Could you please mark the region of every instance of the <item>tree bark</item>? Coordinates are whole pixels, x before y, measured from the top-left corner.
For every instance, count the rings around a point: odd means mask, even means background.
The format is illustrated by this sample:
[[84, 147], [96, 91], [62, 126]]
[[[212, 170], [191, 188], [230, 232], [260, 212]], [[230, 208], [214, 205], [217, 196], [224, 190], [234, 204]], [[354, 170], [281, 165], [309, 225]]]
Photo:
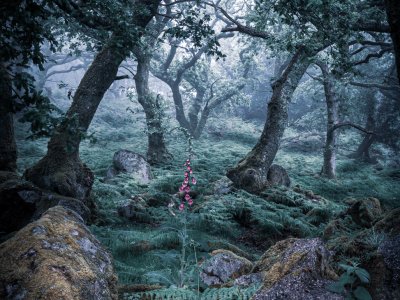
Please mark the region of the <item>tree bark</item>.
[[287, 125], [288, 115], [288, 103], [299, 82], [309, 65], [308, 56], [301, 47], [294, 55], [288, 64], [285, 70], [278, 80], [273, 84], [272, 88], [273, 92], [268, 106], [267, 119], [261, 136], [258, 142], [252, 150], [246, 157], [239, 162], [237, 166], [232, 169], [228, 170], [227, 175], [233, 182], [235, 186], [242, 188], [250, 192], [255, 193], [260, 192], [269, 185], [267, 179], [268, 171], [275, 157], [280, 145], [281, 138]]
[[387, 16], [391, 31], [391, 38], [392, 38], [395, 55], [396, 66], [398, 79], [400, 84], [400, 4], [398, 0], [385, 0], [385, 4]]
[[148, 144], [147, 159], [150, 164], [159, 164], [171, 158], [171, 155], [167, 149], [164, 136], [164, 131], [162, 127], [162, 120], [158, 96], [151, 93], [148, 82], [151, 57], [145, 50], [139, 49], [135, 53], [137, 60], [137, 71], [135, 77], [135, 81], [139, 104], [140, 103], [145, 111], [148, 134]]
[[93, 118], [98, 106], [104, 95], [116, 76], [119, 66], [127, 54], [123, 52], [115, 46], [116, 39], [111, 38], [110, 42], [98, 53], [82, 79], [74, 96], [72, 105], [68, 111], [65, 118], [62, 122], [56, 129], [48, 144], [48, 151], [45, 157], [41, 159], [38, 163], [31, 168], [27, 169], [24, 176], [39, 187], [53, 191], [63, 195], [83, 200], [88, 199], [94, 179], [94, 175], [86, 165], [82, 163], [79, 157], [79, 145]]
[[[48, 144], [47, 154], [34, 166], [26, 170], [24, 177], [42, 188], [50, 190], [66, 196], [72, 197], [82, 200], [90, 208], [93, 204], [89, 197], [94, 180], [94, 176], [91, 170], [79, 159], [79, 146], [83, 136], [84, 136], [105, 93], [115, 79], [121, 62], [129, 55], [131, 49], [137, 44], [138, 40], [131, 40], [113, 33], [108, 42], [96, 56], [81, 81], [73, 98], [73, 102], [64, 119], [56, 129]], [[138, 29], [144, 29], [156, 13], [160, 0], [146, 0], [136, 4], [141, 8], [134, 12], [132, 17]]]
[[[355, 152], [349, 156], [353, 158], [365, 161], [370, 162], [372, 161], [370, 155], [369, 150], [375, 141], [376, 140], [376, 136], [372, 134], [367, 134], [369, 135], [365, 135], [362, 141]], [[367, 112], [366, 129], [373, 131], [376, 129], [375, 120], [376, 106], [374, 93], [369, 92], [367, 96]]]
[[12, 89], [12, 82], [8, 74], [6, 69], [2, 63], [0, 66], [0, 171], [17, 172], [17, 150], [14, 133], [14, 128]]
[[323, 83], [326, 103], [327, 111], [327, 129], [325, 145], [323, 157], [324, 157], [322, 170], [321, 171], [321, 175], [332, 179], [336, 178], [336, 153], [337, 131], [333, 128], [338, 122], [338, 115], [339, 103], [336, 98], [334, 90], [334, 84], [333, 79], [329, 71], [328, 67], [325, 63], [318, 61], [316, 64], [320, 67], [323, 77]]

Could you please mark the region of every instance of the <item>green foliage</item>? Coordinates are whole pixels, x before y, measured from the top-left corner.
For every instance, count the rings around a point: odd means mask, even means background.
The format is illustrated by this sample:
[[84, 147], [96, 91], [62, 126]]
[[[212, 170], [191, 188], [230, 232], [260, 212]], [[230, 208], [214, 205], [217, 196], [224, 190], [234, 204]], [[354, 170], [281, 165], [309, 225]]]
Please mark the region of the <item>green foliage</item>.
[[348, 299], [367, 300], [372, 300], [372, 297], [364, 286], [370, 282], [370, 276], [368, 272], [364, 269], [357, 266], [357, 264], [350, 265], [344, 264], [338, 264], [345, 271], [340, 277], [338, 281], [328, 286], [328, 288], [330, 291], [344, 295], [348, 297]]
[[259, 287], [258, 285], [252, 285], [246, 288], [233, 287], [225, 288], [207, 288], [201, 293], [200, 297], [194, 292], [190, 290], [181, 288], [174, 288], [162, 289], [154, 291], [142, 293], [138, 293], [134, 295], [129, 295], [127, 294], [123, 295], [123, 299], [126, 300], [153, 299], [155, 300], [162, 299], [171, 299], [194, 300], [223, 300], [227, 299], [234, 300], [250, 300], [255, 293]]
[[195, 47], [199, 48], [205, 45], [209, 46], [206, 53], [210, 55], [215, 55], [219, 58], [220, 57], [226, 57], [222, 53], [219, 48], [220, 45], [217, 39], [214, 38], [215, 31], [210, 24], [211, 16], [198, 7], [194, 7], [186, 10], [182, 10], [178, 15], [176, 19], [177, 25], [166, 30], [166, 34], [178, 39], [187, 40], [191, 41]]

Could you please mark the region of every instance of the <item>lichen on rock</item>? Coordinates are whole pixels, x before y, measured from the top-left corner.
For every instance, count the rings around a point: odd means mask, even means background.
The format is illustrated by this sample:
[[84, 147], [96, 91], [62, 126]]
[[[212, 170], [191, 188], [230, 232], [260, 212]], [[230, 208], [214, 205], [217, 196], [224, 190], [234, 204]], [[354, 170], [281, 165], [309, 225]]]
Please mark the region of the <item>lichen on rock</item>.
[[215, 286], [221, 285], [231, 280], [239, 277], [250, 272], [253, 266], [252, 262], [251, 262], [245, 258], [239, 256], [228, 250], [218, 249], [211, 253], [212, 257], [204, 262], [201, 267], [200, 276], [202, 280], [206, 285]]
[[29, 224], [19, 231], [16, 235], [0, 245], [0, 299], [60, 299], [64, 300], [75, 299], [93, 299], [100, 300], [117, 299], [117, 278], [114, 272], [111, 255], [102, 247], [100, 243], [90, 232], [79, 215], [73, 211], [60, 206], [56, 206], [50, 209], [38, 220]]

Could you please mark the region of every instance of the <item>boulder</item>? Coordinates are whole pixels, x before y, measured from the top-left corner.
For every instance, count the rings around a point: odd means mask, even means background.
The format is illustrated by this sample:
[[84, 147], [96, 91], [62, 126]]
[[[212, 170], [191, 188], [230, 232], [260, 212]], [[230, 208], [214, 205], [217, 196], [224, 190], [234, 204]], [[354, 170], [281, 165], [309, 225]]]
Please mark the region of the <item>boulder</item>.
[[149, 183], [152, 178], [149, 164], [143, 156], [134, 152], [127, 150], [119, 150], [114, 154], [113, 161], [113, 165], [109, 168], [107, 172], [106, 179], [110, 179], [121, 173], [127, 173], [135, 180], [140, 184], [145, 185]]
[[365, 199], [355, 200], [348, 200], [348, 203], [352, 205], [347, 212], [352, 218], [355, 223], [361, 226], [369, 228], [372, 227], [373, 223], [382, 215], [382, 210], [380, 202], [378, 199], [370, 197]]
[[119, 216], [134, 220], [138, 213], [141, 213], [145, 211], [148, 206], [146, 202], [142, 197], [138, 196], [133, 196], [129, 202], [124, 203], [119, 206], [117, 210]]
[[3, 182], [0, 186], [0, 232], [9, 233], [18, 230], [30, 222], [36, 211], [36, 207], [42, 196], [42, 192], [32, 184], [23, 180], [16, 179]]
[[223, 250], [219, 249], [214, 251], [211, 253], [212, 257], [204, 262], [201, 266], [200, 276], [203, 282], [207, 285], [212, 286], [216, 286], [224, 284], [233, 279], [235, 279], [250, 272], [253, 266], [252, 262], [251, 262], [245, 258], [239, 256], [228, 250]]
[[325, 288], [328, 284], [332, 283], [331, 279], [337, 279], [336, 275], [329, 266], [329, 262], [331, 254], [325, 247], [320, 238], [308, 239], [297, 239], [291, 238], [279, 242], [266, 251], [258, 262], [256, 263], [252, 272], [263, 272], [263, 285], [256, 293], [252, 299], [256, 300], [265, 299], [286, 299], [290, 300], [311, 299], [344, 299], [340, 295], [330, 292]]
[[117, 278], [114, 272], [111, 255], [101, 246], [99, 242], [90, 232], [79, 215], [73, 211], [59, 206], [50, 209], [38, 220], [29, 224], [19, 231], [16, 235], [0, 245], [0, 299], [56, 299], [65, 300], [94, 299], [99, 300], [117, 299]]
[[254, 273], [243, 275], [234, 280], [234, 286], [247, 287], [253, 284], [258, 284], [262, 283], [263, 279], [263, 275], [260, 271], [259, 273]]
[[288, 187], [289, 187], [291, 182], [286, 170], [281, 166], [276, 164], [272, 164], [268, 171], [267, 178], [267, 179], [270, 185], [282, 185]]
[[91, 212], [82, 201], [72, 198], [41, 190], [30, 182], [20, 179], [11, 179], [0, 184], [0, 232], [9, 233], [18, 230], [32, 221], [37, 219], [49, 208], [58, 205], [71, 209], [79, 214], [87, 222], [91, 216]]
[[229, 178], [225, 177], [224, 177], [214, 182], [213, 187], [213, 194], [219, 195], [226, 194], [230, 193], [233, 189], [234, 188], [233, 183]]

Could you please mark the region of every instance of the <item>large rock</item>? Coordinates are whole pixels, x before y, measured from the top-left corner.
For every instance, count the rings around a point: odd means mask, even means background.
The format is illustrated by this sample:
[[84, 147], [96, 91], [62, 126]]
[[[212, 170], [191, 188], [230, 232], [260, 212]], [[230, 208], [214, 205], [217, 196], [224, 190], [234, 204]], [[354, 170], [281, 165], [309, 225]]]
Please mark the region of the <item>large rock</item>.
[[106, 179], [110, 179], [121, 173], [127, 173], [140, 184], [148, 184], [152, 178], [150, 167], [149, 163], [145, 159], [142, 155], [136, 153], [128, 150], [119, 150], [114, 154], [113, 161], [113, 166], [110, 167], [107, 172]]
[[204, 262], [201, 267], [200, 276], [203, 282], [207, 285], [215, 286], [224, 284], [233, 279], [235, 279], [250, 272], [253, 266], [251, 262], [245, 258], [239, 256], [228, 250], [216, 250], [211, 253], [212, 257]]
[[352, 205], [347, 212], [352, 218], [355, 223], [359, 225], [367, 228], [371, 227], [376, 220], [382, 215], [382, 210], [380, 202], [378, 199], [370, 197], [365, 199], [355, 200], [348, 200], [348, 203]]
[[267, 178], [269, 184], [274, 185], [281, 185], [289, 187], [291, 182], [286, 170], [281, 166], [276, 164], [272, 164], [268, 171]]
[[0, 245], [0, 299], [34, 299], [81, 300], [94, 299], [98, 300], [117, 299], [117, 279], [112, 264], [112, 259], [109, 253], [103, 249], [99, 242], [89, 231], [78, 214], [59, 205], [50, 209], [38, 220], [28, 225], [22, 229], [13, 237]]
[[253, 272], [262, 272], [264, 276], [263, 285], [256, 293], [253, 297], [254, 300], [269, 299], [273, 300], [282, 299], [294, 300], [317, 299], [343, 299], [342, 296], [327, 291], [326, 286], [332, 282], [331, 280], [336, 278], [336, 274], [329, 267], [329, 261], [331, 254], [325, 247], [323, 243], [319, 238], [309, 239], [297, 239], [291, 238], [279, 242], [266, 251], [254, 267]]

